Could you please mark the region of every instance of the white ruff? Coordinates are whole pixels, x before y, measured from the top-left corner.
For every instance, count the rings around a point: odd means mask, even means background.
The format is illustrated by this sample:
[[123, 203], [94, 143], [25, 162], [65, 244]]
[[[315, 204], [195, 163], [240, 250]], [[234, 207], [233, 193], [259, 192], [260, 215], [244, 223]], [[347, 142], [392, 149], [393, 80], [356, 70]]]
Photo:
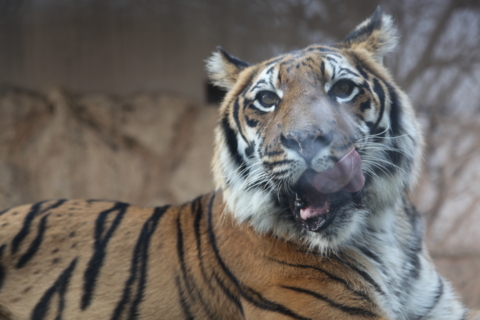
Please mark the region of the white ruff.
[[[412, 243], [416, 237], [402, 207], [405, 188], [415, 182], [419, 155], [418, 147], [413, 146], [411, 140], [419, 133], [414, 125], [405, 125], [413, 134], [396, 137], [396, 147], [406, 154], [411, 154], [414, 160], [409, 169], [403, 168], [387, 175], [375, 176], [369, 185], [365, 187], [365, 200], [366, 205], [364, 209], [349, 208], [355, 212], [333, 237], [327, 237], [322, 233], [309, 232], [299, 229], [292, 220], [285, 218], [290, 214], [276, 205], [274, 199], [277, 195], [272, 182], [269, 190], [253, 185], [266, 177], [259, 160], [254, 157], [246, 159], [242, 151], [246, 145], [237, 134], [239, 149], [247, 164], [247, 170], [240, 172], [237, 163], [232, 159], [223, 136], [217, 136], [217, 168], [224, 175], [216, 181], [224, 181], [222, 188], [228, 214], [232, 214], [238, 224], [246, 223], [254, 228], [260, 234], [270, 233], [279, 238], [287, 240], [292, 239], [302, 242], [311, 249], [327, 254], [333, 253], [341, 256], [345, 254], [351, 258], [350, 262], [371, 276], [380, 288], [382, 293], [373, 291], [374, 299], [391, 319], [405, 320], [418, 318], [434, 320], [461, 319], [466, 311], [455, 295], [449, 283], [438, 275], [425, 247], [420, 252], [412, 254]], [[372, 148], [369, 156], [380, 161], [388, 161], [384, 151], [380, 148]], [[364, 170], [367, 174], [373, 170], [372, 163], [365, 161]], [[364, 253], [363, 248], [370, 250], [378, 260]], [[407, 262], [413, 257], [417, 260], [416, 264]], [[416, 272], [418, 276], [412, 281], [411, 274]], [[442, 290], [439, 297], [439, 285]]]

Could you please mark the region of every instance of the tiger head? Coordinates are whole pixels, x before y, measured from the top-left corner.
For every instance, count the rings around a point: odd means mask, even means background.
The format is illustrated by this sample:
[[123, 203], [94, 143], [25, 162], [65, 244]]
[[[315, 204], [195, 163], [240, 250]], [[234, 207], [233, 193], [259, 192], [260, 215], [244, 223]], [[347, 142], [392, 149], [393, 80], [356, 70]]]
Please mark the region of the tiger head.
[[207, 68], [212, 82], [228, 91], [220, 110], [220, 120], [216, 129], [213, 169], [217, 188], [222, 190], [227, 209], [239, 223], [249, 223], [255, 230], [287, 239], [298, 239], [320, 249], [334, 249], [355, 239], [370, 227], [394, 219], [394, 209], [415, 182], [421, 155], [421, 138], [413, 110], [406, 96], [395, 84], [382, 62], [384, 54], [392, 50], [397, 43], [396, 30], [391, 18], [378, 8], [371, 17], [356, 27], [342, 42], [332, 45], [314, 45], [252, 65], [230, 55], [219, 47], [208, 61]]

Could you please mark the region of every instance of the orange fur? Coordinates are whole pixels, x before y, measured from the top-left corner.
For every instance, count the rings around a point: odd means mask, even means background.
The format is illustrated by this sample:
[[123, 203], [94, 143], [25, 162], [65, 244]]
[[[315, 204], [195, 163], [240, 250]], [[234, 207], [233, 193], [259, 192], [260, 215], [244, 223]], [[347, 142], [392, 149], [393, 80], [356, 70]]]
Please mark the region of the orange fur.
[[[137, 257], [137, 273], [132, 271], [141, 236], [146, 234], [145, 228], [156, 210], [128, 206], [117, 227], [109, 238], [108, 234], [122, 210], [111, 211], [105, 220], [104, 228], [98, 239], [105, 244], [105, 251], [93, 260], [97, 263], [102, 260], [92, 293], [91, 301], [85, 309], [80, 308], [84, 293], [85, 279], [90, 276], [87, 269], [95, 251], [94, 229], [99, 225], [102, 214], [116, 206], [114, 202], [67, 201], [52, 209], [47, 209], [58, 202], [51, 201], [41, 204], [25, 238], [21, 242], [16, 252], [12, 253], [12, 241], [19, 233], [32, 210], [32, 206], [26, 205], [8, 210], [0, 216], [2, 251], [2, 269], [4, 273], [0, 294], [0, 305], [14, 315], [11, 319], [31, 319], [34, 310], [39, 310], [40, 302], [59, 279], [66, 286], [63, 294], [58, 288], [42, 306], [47, 311], [45, 319], [52, 319], [60, 313], [64, 319], [111, 319], [128, 287], [129, 278], [136, 277], [130, 284], [130, 295], [117, 319], [127, 319], [137, 293], [142, 292], [142, 301], [138, 306], [138, 319], [178, 319], [186, 317], [186, 313], [201, 319], [290, 319], [289, 314], [314, 319], [365, 319], [364, 315], [373, 315], [368, 319], [383, 319], [382, 313], [369, 297], [368, 285], [338, 258], [321, 256], [294, 242], [286, 242], [266, 235], [260, 237], [247, 226], [238, 227], [230, 218], [222, 219], [223, 206], [220, 194], [209, 194], [180, 207], [170, 207], [160, 216], [156, 230], [149, 240], [146, 255]], [[41, 245], [33, 257], [20, 268], [15, 267], [39, 236], [43, 218], [46, 222]], [[74, 267], [68, 279], [60, 279], [73, 262]], [[311, 292], [299, 293], [285, 287], [300, 288]], [[146, 277], [143, 291], [140, 285], [142, 275]], [[146, 264], [147, 273], [141, 273], [142, 263]], [[63, 310], [59, 309], [60, 301], [64, 301]], [[275, 311], [281, 305], [285, 310]], [[267, 307], [258, 308], [257, 303]]]

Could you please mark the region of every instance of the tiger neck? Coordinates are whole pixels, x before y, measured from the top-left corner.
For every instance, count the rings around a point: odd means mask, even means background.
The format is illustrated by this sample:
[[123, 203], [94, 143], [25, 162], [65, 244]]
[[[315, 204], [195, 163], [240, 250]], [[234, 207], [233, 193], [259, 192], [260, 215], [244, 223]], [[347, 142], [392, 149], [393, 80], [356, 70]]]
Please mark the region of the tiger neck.
[[393, 208], [388, 208], [382, 213], [372, 211], [372, 218], [367, 224], [368, 231], [349, 242], [338, 255], [360, 267], [371, 276], [371, 283], [376, 300], [392, 319], [462, 319], [465, 310], [454, 294], [450, 286], [437, 272], [423, 241], [423, 224], [419, 214], [407, 199]]
[[[380, 308], [392, 319], [407, 320], [407, 319], [440, 320], [462, 319], [465, 310], [454, 294], [449, 283], [442, 279], [436, 270], [423, 241], [423, 225], [420, 215], [405, 196], [394, 205], [366, 209], [371, 212], [361, 231], [357, 232], [352, 238], [333, 250], [322, 250], [322, 254], [332, 252], [339, 258], [354, 268], [358, 274], [366, 283]], [[275, 238], [297, 240], [298, 245], [315, 248], [294, 237], [283, 237], [283, 233], [288, 234], [289, 228], [281, 224], [282, 220], [278, 220], [278, 212], [275, 207], [265, 205], [260, 207], [263, 213], [270, 210], [270, 214], [244, 216], [231, 212], [227, 202], [227, 210], [238, 223], [245, 223], [251, 226], [257, 234], [272, 234]], [[255, 212], [256, 207], [263, 199], [252, 191], [246, 202], [245, 197], [238, 197], [232, 208], [239, 207], [244, 208], [243, 212]], [[262, 224], [267, 227], [263, 230], [259, 228]], [[227, 192], [227, 198], [233, 195]], [[271, 229], [272, 225], [279, 230]], [[244, 206], [237, 206], [241, 202]]]

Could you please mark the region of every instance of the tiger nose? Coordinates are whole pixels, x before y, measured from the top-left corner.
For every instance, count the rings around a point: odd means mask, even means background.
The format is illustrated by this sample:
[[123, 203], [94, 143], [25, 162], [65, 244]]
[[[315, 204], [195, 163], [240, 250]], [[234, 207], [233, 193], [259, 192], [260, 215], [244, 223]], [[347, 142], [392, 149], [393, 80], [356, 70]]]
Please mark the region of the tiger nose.
[[299, 154], [309, 163], [314, 157], [317, 154], [324, 148], [328, 146], [333, 140], [333, 133], [331, 132], [325, 134], [321, 132], [289, 132], [281, 135], [281, 142], [284, 147], [291, 150], [295, 151]]

